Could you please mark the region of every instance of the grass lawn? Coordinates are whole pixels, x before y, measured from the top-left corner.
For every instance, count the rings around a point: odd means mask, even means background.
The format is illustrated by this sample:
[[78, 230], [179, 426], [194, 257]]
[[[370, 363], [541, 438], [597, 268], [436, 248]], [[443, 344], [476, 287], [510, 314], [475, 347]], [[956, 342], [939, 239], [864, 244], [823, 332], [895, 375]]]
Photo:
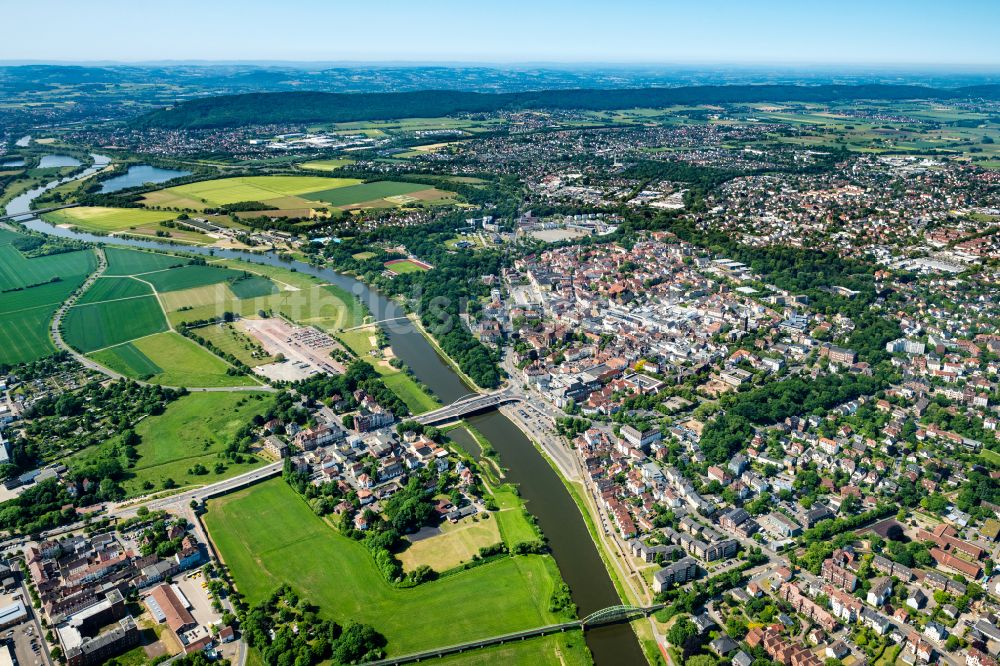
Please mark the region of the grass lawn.
[[105, 277], [101, 276], [77, 301], [77, 305], [152, 295], [152, 289], [147, 283], [128, 277]]
[[163, 373], [163, 369], [157, 365], [130, 342], [96, 352], [90, 355], [93, 360], [118, 373], [135, 379], [148, 380]]
[[388, 270], [398, 275], [399, 274], [414, 273], [427, 271], [428, 269], [409, 260], [404, 260], [391, 263], [386, 263], [385, 266]]
[[441, 534], [415, 541], [399, 554], [399, 558], [408, 573], [424, 563], [440, 573], [472, 560], [481, 547], [493, 545], [502, 541], [494, 514], [484, 513], [462, 519], [456, 523], [446, 521], [440, 525]]
[[92, 359], [113, 370], [127, 376], [168, 386], [201, 387], [253, 386], [260, 384], [248, 376], [231, 376], [225, 373], [232, 366], [191, 340], [171, 331], [157, 334], [105, 349], [89, 355]]
[[66, 224], [93, 231], [112, 232], [127, 230], [131, 227], [138, 227], [156, 225], [160, 222], [175, 219], [179, 213], [168, 211], [157, 211], [138, 208], [113, 208], [94, 206], [85, 206], [65, 209], [43, 214], [43, 219], [54, 224]]
[[365, 251], [366, 252], [361, 252], [353, 254], [352, 257], [357, 260], [362, 261], [375, 257], [377, 255], [373, 252]]
[[1000, 453], [987, 449], [982, 449], [980, 452], [980, 456], [985, 460], [997, 466], [1000, 466]]
[[153, 377], [151, 381], [168, 386], [201, 387], [240, 386], [259, 385], [256, 381], [248, 376], [230, 376], [225, 373], [231, 366], [193, 341], [173, 332], [168, 332], [134, 341], [133, 345], [156, 365], [163, 369], [163, 372]]
[[393, 374], [386, 374], [382, 376], [383, 383], [404, 402], [413, 414], [418, 414], [439, 408], [441, 403], [421, 389], [416, 380], [404, 372], [398, 371]]
[[154, 295], [123, 300], [77, 305], [70, 309], [63, 320], [64, 336], [67, 343], [85, 353], [116, 345], [138, 338], [169, 330], [162, 309]]
[[311, 192], [326, 191], [340, 187], [350, 186], [362, 182], [356, 179], [329, 178], [318, 176], [250, 176], [232, 178], [216, 179], [181, 185], [151, 193], [145, 197], [146, 203], [168, 207], [182, 207], [202, 208], [251, 201], [264, 202], [285, 197], [295, 197]]
[[[272, 398], [266, 394], [230, 393], [191, 393], [171, 403], [162, 414], [144, 419], [134, 428], [142, 441], [137, 448], [139, 458], [123, 485], [130, 496], [147, 493], [151, 490], [143, 485], [147, 482], [160, 489], [167, 478], [172, 478], [179, 487], [210, 484], [250, 470], [263, 464], [261, 460], [250, 455], [243, 465], [218, 457], [240, 428], [255, 416], [264, 413], [271, 404]], [[200, 464], [209, 470], [207, 474], [199, 475], [187, 473], [196, 464]], [[214, 465], [223, 462], [225, 469], [217, 474]], [[80, 456], [95, 455], [91, 450]]]
[[500, 531], [509, 548], [518, 543], [534, 541], [540, 538], [537, 530], [524, 513], [523, 504], [513, 487], [505, 485], [494, 490], [493, 495], [500, 509], [495, 515], [497, 519]]
[[438, 659], [431, 659], [424, 662], [435, 666], [492, 666], [500, 664], [543, 666], [588, 666], [594, 663], [581, 631], [568, 631], [568, 632], [474, 650]]
[[112, 276], [133, 275], [160, 270], [189, 263], [188, 259], [171, 255], [109, 247], [104, 250], [108, 261], [108, 268], [105, 272], [104, 276]]
[[239, 330], [231, 323], [210, 325], [194, 329], [193, 333], [211, 343], [222, 352], [230, 354], [248, 366], [253, 367], [271, 362], [274, 357], [268, 355], [256, 340], [247, 334]]
[[251, 604], [264, 600], [281, 584], [287, 584], [321, 608], [321, 613], [342, 622], [349, 620], [369, 623], [388, 638], [388, 654], [402, 654], [553, 623], [561, 620], [548, 611], [548, 602], [560, 578], [554, 562], [549, 556], [530, 555], [504, 559], [406, 590], [391, 587], [379, 572], [369, 551], [361, 544], [343, 536], [317, 517], [303, 500], [279, 478], [209, 502], [205, 523], [238, 587]]

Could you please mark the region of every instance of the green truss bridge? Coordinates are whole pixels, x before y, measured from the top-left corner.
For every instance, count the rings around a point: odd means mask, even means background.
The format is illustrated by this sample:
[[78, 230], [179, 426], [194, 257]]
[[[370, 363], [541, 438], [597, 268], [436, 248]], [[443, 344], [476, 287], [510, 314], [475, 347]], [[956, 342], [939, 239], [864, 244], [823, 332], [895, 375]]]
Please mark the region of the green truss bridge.
[[388, 658], [377, 662], [370, 662], [369, 666], [393, 666], [403, 664], [408, 664], [491, 646], [572, 630], [579, 630], [630, 621], [648, 616], [654, 612], [665, 607], [664, 603], [646, 607], [639, 607], [624, 605], [613, 606], [596, 611], [581, 619], [558, 624], [550, 625], [428, 650], [416, 653]]

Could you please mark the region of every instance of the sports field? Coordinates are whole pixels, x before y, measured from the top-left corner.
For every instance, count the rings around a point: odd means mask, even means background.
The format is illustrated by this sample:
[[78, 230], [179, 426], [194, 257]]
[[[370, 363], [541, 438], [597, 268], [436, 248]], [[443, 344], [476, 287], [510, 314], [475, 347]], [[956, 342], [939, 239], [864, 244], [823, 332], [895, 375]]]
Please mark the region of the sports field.
[[[240, 465], [219, 456], [241, 427], [267, 410], [273, 399], [267, 394], [215, 392], [217, 393], [192, 393], [169, 404], [162, 414], [145, 418], [134, 428], [141, 441], [137, 448], [139, 458], [123, 485], [130, 496], [149, 492], [147, 481], [159, 490], [167, 478], [172, 478], [179, 487], [209, 484], [250, 470], [264, 463], [253, 455]], [[207, 474], [191, 474], [187, 472], [199, 463], [207, 470]], [[223, 462], [224, 469], [216, 474], [215, 465]], [[91, 450], [79, 457], [94, 455]]]
[[390, 271], [398, 275], [399, 274], [422, 272], [429, 270], [428, 268], [408, 259], [402, 260], [394, 260], [385, 264], [385, 267]]
[[307, 504], [279, 478], [209, 502], [205, 523], [240, 592], [253, 604], [266, 599], [280, 584], [288, 584], [306, 599], [319, 605], [322, 613], [341, 622], [351, 620], [368, 623], [386, 636], [388, 654], [401, 654], [549, 624], [561, 620], [548, 611], [548, 603], [560, 577], [551, 556], [533, 555], [507, 558], [409, 589], [392, 588], [384, 579], [367, 548], [339, 534], [311, 511]]
[[188, 259], [171, 255], [109, 247], [104, 250], [108, 261], [108, 267], [104, 275], [111, 276], [136, 275], [153, 271], [163, 270], [175, 266], [180, 266], [189, 263]]
[[[319, 176], [250, 176], [209, 180], [168, 188], [147, 194], [143, 200], [146, 204], [166, 207], [199, 209], [251, 201], [269, 203], [278, 199], [300, 196], [311, 192], [324, 191], [360, 183], [357, 179], [328, 178]], [[287, 200], [275, 208], [302, 208], [302, 204], [292, 206]]]
[[67, 343], [84, 353], [90, 352], [168, 330], [167, 323], [162, 310], [155, 296], [145, 296], [136, 298], [80, 305], [76, 305], [68, 311], [63, 319], [64, 338]]
[[177, 213], [168, 211], [156, 211], [137, 208], [115, 208], [83, 206], [79, 207], [64, 209], [43, 214], [43, 219], [55, 224], [66, 224], [89, 230], [108, 232], [124, 231], [134, 227], [154, 226], [163, 221], [172, 220], [177, 217]]

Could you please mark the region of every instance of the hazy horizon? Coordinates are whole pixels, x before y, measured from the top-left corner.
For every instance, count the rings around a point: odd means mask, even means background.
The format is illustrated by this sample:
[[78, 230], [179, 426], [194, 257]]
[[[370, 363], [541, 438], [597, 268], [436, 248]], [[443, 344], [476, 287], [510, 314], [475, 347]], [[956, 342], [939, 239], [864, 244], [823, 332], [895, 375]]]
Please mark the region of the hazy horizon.
[[788, 0], [753, 3], [719, 0], [709, 9], [684, 3], [626, 0], [613, 6], [593, 0], [536, 3], [513, 0], [500, 7], [445, 0], [421, 4], [385, 0], [377, 6], [304, 0], [279, 6], [265, 0], [222, 0], [210, 3], [181, 0], [160, 7], [115, 0], [80, 3], [67, 0], [37, 0], [4, 8], [9, 29], [0, 45], [0, 61], [41, 64], [96, 63], [140, 64], [174, 62], [269, 63], [400, 63], [526, 66], [549, 65], [653, 66], [720, 65], [1000, 68], [1000, 45], [993, 33], [1000, 20], [1000, 4], [983, 0], [956, 0], [942, 18], [940, 4], [927, 0], [868, 2], [846, 0], [831, 11]]

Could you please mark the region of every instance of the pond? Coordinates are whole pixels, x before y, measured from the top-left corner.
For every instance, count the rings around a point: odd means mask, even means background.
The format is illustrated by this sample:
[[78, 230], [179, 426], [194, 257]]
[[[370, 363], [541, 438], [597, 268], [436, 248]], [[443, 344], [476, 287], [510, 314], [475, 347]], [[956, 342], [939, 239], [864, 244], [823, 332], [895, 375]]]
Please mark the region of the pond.
[[66, 155], [60, 155], [46, 155], [41, 158], [38, 168], [50, 168], [73, 167], [80, 166], [81, 162], [76, 158]]
[[147, 184], [160, 184], [178, 178], [190, 175], [189, 171], [159, 168], [149, 165], [136, 165], [130, 167], [125, 173], [102, 182], [100, 193], [110, 193]]

